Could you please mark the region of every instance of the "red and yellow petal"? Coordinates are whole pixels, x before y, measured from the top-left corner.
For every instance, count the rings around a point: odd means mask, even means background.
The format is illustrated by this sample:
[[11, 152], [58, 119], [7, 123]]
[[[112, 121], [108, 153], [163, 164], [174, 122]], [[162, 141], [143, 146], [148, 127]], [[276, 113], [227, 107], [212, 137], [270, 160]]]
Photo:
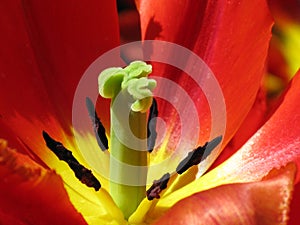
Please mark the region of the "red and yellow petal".
[[[218, 175], [215, 177], [225, 176], [225, 180], [239, 181], [240, 182], [255, 180], [259, 179], [264, 176], [273, 168], [282, 166], [291, 161], [296, 162], [300, 167], [300, 109], [299, 104], [300, 88], [300, 70], [291, 82], [286, 92], [282, 97], [281, 103], [271, 117], [241, 149], [232, 157], [224, 163], [215, 171]], [[298, 172], [296, 182], [300, 181], [300, 175]]]
[[179, 225], [188, 224], [192, 225], [221, 224], [225, 225], [238, 224], [248, 225], [253, 224], [262, 224], [266, 225], [285, 224], [288, 219], [289, 204], [291, 197], [291, 193], [293, 189], [293, 184], [296, 168], [294, 164], [290, 164], [278, 171], [274, 170], [263, 181], [250, 183], [225, 185], [221, 186], [202, 192], [193, 195], [187, 198], [182, 200], [176, 204], [163, 216], [154, 223], [156, 225], [162, 224], [164, 225], [175, 224]]
[[[286, 165], [289, 161], [294, 161], [299, 169], [300, 161], [300, 110], [298, 98], [300, 95], [300, 71], [292, 81], [289, 88], [284, 96], [280, 105], [272, 116], [255, 134], [244, 146], [231, 157], [220, 165], [200, 178], [171, 194], [167, 196], [159, 202], [160, 207], [166, 207], [174, 204], [183, 198], [195, 193], [215, 187], [223, 184], [248, 182], [261, 180], [271, 169], [280, 167]], [[298, 173], [295, 182], [299, 182], [300, 174]]]
[[65, 224], [86, 224], [83, 218], [75, 209], [70, 202], [67, 194], [64, 188], [62, 180], [55, 172], [46, 170], [34, 162], [27, 156], [18, 153], [13, 150], [8, 148], [5, 140], [1, 139], [0, 142], [0, 174], [2, 178], [0, 181], [0, 199], [0, 215], [4, 214], [5, 216], [0, 219], [1, 224], [7, 225], [14, 224]]
[[[210, 67], [219, 81], [224, 95], [227, 113], [226, 133], [223, 144], [227, 144], [239, 127], [249, 111], [255, 99], [256, 94], [260, 86], [264, 71], [265, 61], [271, 36], [272, 19], [265, 1], [253, 1], [249, 2], [243, 1], [192, 1], [183, 3], [182, 1], [149, 1], [139, 0], [137, 3], [141, 18], [142, 38], [169, 41], [183, 46], [188, 48], [200, 56]], [[154, 71], [158, 74], [162, 74], [168, 78], [177, 80], [187, 90], [194, 90], [191, 94], [193, 98], [204, 99], [203, 95], [195, 88], [196, 84], [188, 81], [185, 77], [181, 78], [179, 74], [163, 65], [154, 65]], [[210, 127], [210, 118], [207, 120], [209, 113], [208, 108], [203, 106], [203, 101], [198, 101], [197, 108], [201, 110], [201, 130], [205, 133], [201, 133], [205, 140], [208, 136], [207, 131]], [[160, 113], [164, 115], [164, 110], [171, 110], [167, 107]]]
[[[23, 147], [34, 160], [40, 164], [57, 172], [63, 180], [63, 185], [69, 197], [72, 204], [77, 210], [81, 212], [86, 221], [91, 224], [114, 223], [123, 224], [124, 221], [122, 213], [113, 201], [107, 192], [108, 185], [107, 178], [104, 177], [88, 165], [74, 144], [72, 138], [64, 135], [63, 131], [58, 132], [59, 125], [54, 118], [49, 118], [45, 121], [48, 125], [47, 130], [51, 135], [64, 144], [67, 148], [71, 150], [75, 158], [83, 165], [93, 170], [93, 174], [101, 181], [102, 188], [97, 192], [81, 183], [74, 175], [73, 171], [68, 166], [65, 162], [60, 161], [46, 146], [45, 142], [42, 137], [39, 130], [34, 128], [44, 126], [42, 122], [33, 119], [31, 122], [19, 116], [17, 121], [21, 127], [27, 127], [27, 130], [18, 130], [14, 133], [23, 137], [22, 141]], [[78, 141], [85, 141], [86, 145], [86, 150], [89, 150], [90, 148], [97, 149], [97, 144], [95, 139], [91, 141], [91, 137], [95, 136], [90, 134], [85, 134], [82, 140]], [[106, 161], [103, 158], [102, 165], [107, 167]], [[104, 153], [99, 152], [99, 157], [103, 156]]]
[[[0, 133], [2, 137], [9, 138], [18, 149], [33, 151], [36, 156], [35, 160], [40, 163], [39, 158], [58, 172], [62, 172], [63, 177], [71, 177], [72, 172], [67, 167], [62, 165], [63, 171], [58, 169], [62, 163], [48, 150], [42, 137], [42, 131], [46, 130], [55, 138], [70, 147], [76, 157], [82, 162], [80, 157], [71, 137], [71, 109], [72, 99], [78, 82], [87, 67], [98, 57], [106, 51], [116, 46], [119, 42], [119, 35], [117, 19], [116, 3], [112, 1], [108, 2], [90, 1], [86, 5], [79, 1], [68, 2], [38, 1], [20, 1], [16, 0], [10, 1], [4, 0], [0, 6], [1, 17], [0, 24], [2, 29], [0, 63], [0, 81], [1, 85], [0, 94]], [[95, 82], [95, 92], [97, 93], [97, 82]]]

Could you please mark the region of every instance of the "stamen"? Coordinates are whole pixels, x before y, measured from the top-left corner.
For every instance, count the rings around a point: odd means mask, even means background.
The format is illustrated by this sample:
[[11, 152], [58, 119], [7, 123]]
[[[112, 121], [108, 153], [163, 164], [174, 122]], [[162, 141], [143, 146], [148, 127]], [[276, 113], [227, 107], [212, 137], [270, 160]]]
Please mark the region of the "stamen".
[[179, 164], [176, 169], [176, 171], [178, 174], [182, 174], [183, 173], [191, 167], [195, 165], [197, 165], [202, 161], [206, 159], [217, 145], [221, 142], [222, 138], [222, 136], [220, 136], [216, 138], [209, 142], [206, 142], [204, 146], [200, 146], [192, 151], [188, 153], [187, 157], [184, 158]]
[[108, 148], [108, 140], [106, 134], [105, 129], [100, 120], [98, 116], [92, 101], [89, 97], [86, 97], [86, 105], [90, 119], [91, 119], [94, 130], [95, 135], [97, 140], [97, 142], [102, 151], [106, 151]]
[[62, 143], [56, 141], [52, 138], [51, 138], [47, 132], [43, 131], [43, 137], [45, 141], [48, 148], [61, 160], [66, 162], [73, 171], [74, 172], [76, 177], [84, 184], [89, 187], [93, 187], [97, 192], [101, 187], [100, 183], [94, 175], [92, 174], [91, 170], [89, 170], [79, 163], [74, 156], [73, 156], [71, 151], [65, 148], [62, 144]]
[[153, 200], [155, 198], [159, 199], [160, 197], [160, 195], [159, 195], [163, 190], [167, 188], [167, 184], [170, 178], [170, 174], [168, 173], [164, 174], [159, 180], [155, 180], [152, 185], [147, 191], [147, 196], [148, 200]]
[[152, 152], [155, 145], [156, 140], [157, 136], [156, 127], [157, 120], [156, 118], [158, 115], [158, 110], [157, 103], [154, 97], [153, 100], [150, 110], [147, 126], [147, 146], [148, 152]]

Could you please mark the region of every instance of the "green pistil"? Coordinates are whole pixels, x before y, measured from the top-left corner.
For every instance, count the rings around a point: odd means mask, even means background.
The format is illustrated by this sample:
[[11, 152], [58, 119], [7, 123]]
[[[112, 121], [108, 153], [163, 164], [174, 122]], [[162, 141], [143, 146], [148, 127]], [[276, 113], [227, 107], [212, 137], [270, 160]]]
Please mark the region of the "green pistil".
[[110, 68], [103, 71], [99, 77], [99, 91], [101, 96], [112, 99], [111, 106], [111, 129], [110, 136], [111, 140], [110, 151], [111, 156], [110, 165], [110, 193], [115, 202], [124, 213], [125, 218], [128, 218], [136, 209], [139, 204], [145, 196], [146, 192], [147, 169], [148, 163], [147, 140], [147, 111], [150, 107], [152, 103], [152, 91], [156, 85], [156, 81], [146, 77], [152, 72], [152, 66], [140, 61], [136, 61], [124, 68]]

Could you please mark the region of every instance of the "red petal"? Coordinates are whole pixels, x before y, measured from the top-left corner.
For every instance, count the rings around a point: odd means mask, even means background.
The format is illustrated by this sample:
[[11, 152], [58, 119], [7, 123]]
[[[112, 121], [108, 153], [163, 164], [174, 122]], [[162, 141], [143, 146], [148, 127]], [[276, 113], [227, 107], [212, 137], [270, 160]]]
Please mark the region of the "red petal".
[[[243, 147], [227, 160], [217, 167], [184, 187], [172, 193], [159, 201], [158, 204], [161, 207], [172, 204], [192, 193], [197, 193], [197, 192], [225, 184], [258, 181], [262, 179], [271, 169], [283, 166], [292, 161], [296, 162], [299, 169], [300, 167], [300, 109], [299, 104], [300, 88], [300, 70], [292, 81], [290, 87], [286, 93], [280, 106], [272, 116]], [[297, 173], [296, 182], [300, 180], [300, 173]]]
[[122, 40], [124, 43], [132, 41], [136, 41], [140, 40], [140, 21], [138, 11], [137, 13], [136, 9], [133, 8], [131, 9], [122, 10], [119, 14], [119, 15], [120, 35]]
[[255, 103], [240, 127], [237, 132], [228, 144], [214, 163], [210, 169], [212, 169], [216, 167], [227, 159], [243, 146], [242, 145], [264, 124], [264, 123], [267, 118], [266, 117], [267, 106], [266, 103], [266, 92], [261, 89], [257, 95]]
[[287, 219], [288, 207], [291, 196], [291, 192], [293, 188], [293, 181], [295, 173], [295, 166], [290, 163], [287, 167], [278, 171], [273, 171], [267, 178], [260, 182], [247, 183], [243, 184], [234, 184], [221, 186], [202, 192], [193, 195], [179, 202], [175, 205], [162, 217], [154, 225], [162, 224], [164, 225], [173, 224], [188, 224], [192, 225], [209, 224], [222, 224], [226, 225], [237, 224], [263, 224], [268, 225], [283, 224]]
[[[143, 39], [156, 39], [170, 41], [184, 46], [190, 49], [199, 55], [210, 67], [216, 76], [222, 88], [227, 109], [227, 116], [226, 133], [223, 144], [227, 143], [236, 131], [249, 111], [255, 99], [263, 75], [265, 62], [271, 33], [272, 20], [265, 2], [257, 0], [253, 1], [195, 1], [183, 2], [178, 0], [172, 1], [165, 0], [159, 1], [139, 0], [138, 5], [141, 17], [142, 35]], [[211, 120], [205, 121], [207, 117], [206, 109], [202, 103], [195, 103], [202, 113], [206, 115], [201, 122], [201, 129], [206, 132], [209, 130]], [[188, 90], [195, 90], [194, 85], [185, 78], [179, 81]], [[164, 67], [158, 66], [159, 72], [164, 73]], [[165, 74], [175, 75], [169, 69]], [[193, 96], [199, 96], [199, 92], [192, 93]], [[209, 136], [204, 133], [204, 137]]]
[[0, 213], [1, 217], [0, 221], [2, 225], [21, 224], [19, 225], [28, 224], [52, 224], [86, 224], [82, 217], [74, 208], [70, 202], [67, 194], [63, 186], [62, 180], [55, 172], [46, 170], [35, 163], [26, 156], [16, 152], [14, 150], [7, 148], [4, 140], [0, 140], [0, 175], [3, 179], [0, 180]]
[[[21, 113], [29, 118], [33, 116], [42, 120], [45, 112], [50, 114], [57, 113], [59, 119], [71, 121], [71, 106], [75, 89], [80, 78], [89, 65], [100, 55], [119, 43], [119, 38], [116, 7], [115, 1], [101, 2], [94, 0], [84, 3], [78, 0], [70, 2], [66, 1], [30, 1], [4, 0], [0, 7], [1, 17], [0, 24], [2, 32], [1, 39], [0, 69], [1, 95], [0, 111], [7, 124], [14, 111]], [[52, 105], [48, 100], [51, 95]], [[94, 85], [97, 91], [97, 80]]]
[[10, 143], [14, 143], [14, 146], [12, 147], [17, 148], [21, 153], [24, 150], [22, 145], [20, 144], [18, 139], [16, 135], [10, 128], [5, 125], [1, 119], [0, 120], [0, 137], [6, 140]]
[[17, 225], [25, 225], [27, 224], [23, 222], [18, 218], [13, 217], [10, 215], [8, 215], [1, 211], [1, 208], [0, 211], [0, 224], [5, 225], [12, 225], [10, 224]]
[[[273, 115], [255, 135], [234, 155], [218, 167], [207, 174], [217, 180], [222, 176], [223, 177], [222, 182], [234, 181], [236, 182], [257, 180], [264, 176], [273, 168], [283, 166], [291, 161], [295, 161], [300, 169], [300, 109], [299, 104], [300, 88], [300, 70], [290, 84], [290, 86], [286, 93], [282, 98], [282, 102]], [[296, 181], [299, 182], [300, 178], [300, 173], [298, 172]], [[222, 170], [222, 174], [218, 173]]]
[[0, 62], [1, 74], [0, 79], [1, 87], [0, 91], [1, 95], [0, 107], [1, 119], [4, 122], [9, 124], [8, 120], [16, 110], [17, 111], [22, 114], [29, 117], [33, 115], [41, 116], [40, 111], [52, 113], [55, 111], [53, 105], [49, 104], [49, 99], [41, 76], [40, 75], [38, 65], [36, 64], [34, 52], [32, 50], [31, 45], [24, 22], [23, 11], [20, 1], [2, 1], [0, 8], [1, 15], [0, 26], [3, 31], [1, 37], [0, 46], [1, 44]]
[[290, 213], [289, 215], [290, 219], [288, 223], [288, 225], [298, 225], [300, 220], [299, 207], [300, 209], [300, 183], [298, 183], [294, 188], [293, 198], [291, 202], [291, 207]]

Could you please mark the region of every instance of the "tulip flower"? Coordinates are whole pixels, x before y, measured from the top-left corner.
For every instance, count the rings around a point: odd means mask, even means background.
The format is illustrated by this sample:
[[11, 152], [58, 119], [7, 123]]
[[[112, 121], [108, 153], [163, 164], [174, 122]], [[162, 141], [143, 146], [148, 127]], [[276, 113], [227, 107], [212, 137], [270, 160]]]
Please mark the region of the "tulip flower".
[[[118, 206], [116, 199], [125, 198], [130, 209], [133, 204], [126, 196], [116, 196], [110, 192], [108, 179], [97, 172], [82, 155], [83, 149], [78, 149], [73, 133], [80, 133], [80, 140], [87, 149], [98, 149], [92, 154], [99, 155], [104, 159], [99, 163], [102, 168], [108, 168], [106, 157], [113, 152], [99, 151], [97, 141], [92, 133], [74, 130], [71, 121], [72, 103], [76, 87], [83, 73], [97, 57], [119, 44], [119, 37], [116, 6], [114, 1], [90, 1], [86, 4], [76, 0], [71, 3], [47, 1], [6, 1], [0, 3], [2, 33], [1, 42], [1, 58], [0, 145], [0, 173], [2, 177], [0, 184], [0, 224], [201, 224], [285, 224], [288, 219], [289, 204], [294, 184], [299, 183], [300, 177], [296, 170], [300, 164], [300, 117], [298, 104], [300, 73], [296, 74], [270, 116], [266, 119], [261, 112], [257, 98], [264, 72], [273, 22], [266, 3], [260, 0], [248, 1], [165, 1], [135, 1], [140, 14], [142, 40], [161, 40], [179, 44], [191, 50], [203, 59], [214, 73], [223, 93], [226, 109], [226, 130], [222, 137], [221, 149], [227, 151], [239, 128], [245, 128], [243, 135], [238, 135], [244, 140], [231, 148], [237, 153], [199, 178], [197, 174], [198, 168], [195, 164], [181, 175], [175, 173], [164, 186], [162, 181], [154, 182], [154, 189], [158, 186], [165, 190], [154, 192], [153, 199], [143, 197], [135, 204], [133, 212], [126, 214], [125, 209]], [[211, 129], [209, 107], [205, 106], [203, 93], [199, 91], [187, 76], [173, 68], [153, 62], [153, 72], [180, 84], [185, 90], [192, 90], [191, 96], [198, 111], [201, 125], [200, 137], [194, 149], [202, 148], [206, 142], [213, 143], [207, 131]], [[171, 119], [166, 122], [166, 138], [179, 133], [173, 109], [158, 101], [159, 116]], [[109, 121], [109, 101], [100, 98], [95, 109], [106, 131], [115, 123]], [[173, 139], [167, 139], [150, 154], [154, 159], [173, 150], [175, 144]], [[145, 114], [140, 119], [144, 130], [147, 111], [151, 104], [148, 94], [132, 108]], [[122, 84], [128, 88], [131, 78], [125, 82], [130, 71], [127, 67], [122, 70]], [[105, 86], [105, 82], [100, 84], [100, 93], [114, 97], [114, 92]], [[108, 140], [109, 149], [121, 145], [116, 142], [113, 132], [107, 132], [110, 136]], [[185, 138], [186, 144], [194, 137], [191, 131]], [[148, 81], [147, 87], [152, 90], [155, 82]], [[188, 125], [190, 130], [195, 130], [192, 120]], [[251, 121], [249, 130], [242, 125]], [[211, 162], [199, 162], [207, 168]], [[186, 155], [192, 151], [187, 144]], [[148, 66], [138, 76], [146, 71], [150, 73]], [[60, 150], [66, 153], [61, 155], [55, 151]], [[10, 146], [16, 147], [19, 151], [13, 150]]]

